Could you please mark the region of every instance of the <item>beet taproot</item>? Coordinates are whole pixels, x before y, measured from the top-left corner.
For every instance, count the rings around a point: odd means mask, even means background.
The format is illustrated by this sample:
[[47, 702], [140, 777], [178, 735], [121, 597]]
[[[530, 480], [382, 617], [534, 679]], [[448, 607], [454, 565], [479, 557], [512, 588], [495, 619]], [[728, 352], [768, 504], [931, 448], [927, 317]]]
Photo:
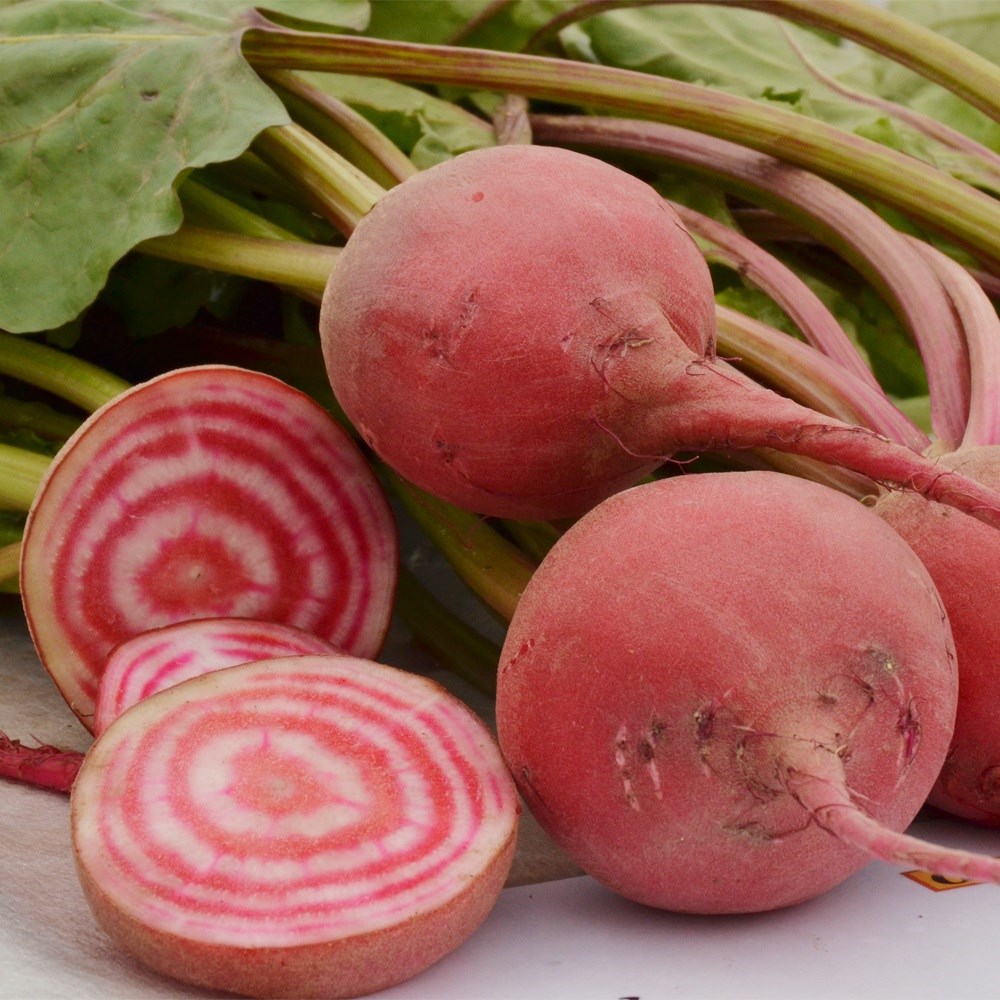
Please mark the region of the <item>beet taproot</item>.
[[214, 365], [175, 370], [126, 391], [92, 414], [56, 456], [39, 488], [27, 520], [22, 548], [20, 582], [27, 621], [41, 660], [83, 725], [91, 728], [99, 679], [109, 652], [123, 641], [151, 629], [196, 617], [256, 617], [301, 628], [354, 655], [373, 656], [381, 646], [390, 618], [397, 567], [396, 525], [382, 489], [357, 446], [318, 403], [274, 377], [238, 368]]

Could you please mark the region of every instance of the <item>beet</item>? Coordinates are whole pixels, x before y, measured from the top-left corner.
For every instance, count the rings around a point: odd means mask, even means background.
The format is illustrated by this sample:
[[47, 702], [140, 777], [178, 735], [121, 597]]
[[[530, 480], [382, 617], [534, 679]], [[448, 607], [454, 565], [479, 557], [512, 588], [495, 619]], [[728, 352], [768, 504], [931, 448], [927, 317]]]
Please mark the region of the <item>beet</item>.
[[518, 808], [515, 790], [487, 728], [468, 709], [433, 681], [392, 668], [344, 656], [297, 656], [230, 667], [183, 682], [132, 706], [99, 737], [85, 759], [72, 791], [73, 843], [83, 890], [99, 922], [118, 945], [159, 972], [197, 985], [261, 997], [345, 997], [366, 994], [410, 978], [468, 938], [489, 911], [502, 888], [513, 855]]
[[334, 653], [338, 652], [330, 644], [309, 633], [288, 626], [251, 619], [222, 618], [189, 620], [142, 633], [124, 642], [111, 651], [101, 675], [92, 730], [98, 735], [125, 710], [147, 697], [183, 681], [221, 668], [283, 656]]
[[358, 224], [328, 282], [319, 324], [333, 392], [364, 439], [401, 475], [438, 497], [484, 514], [533, 519], [575, 516], [679, 452], [768, 447], [843, 466], [880, 483], [903, 485], [1000, 525], [1000, 495], [868, 430], [821, 416], [756, 384], [715, 357], [713, 293], [707, 264], [678, 217], [652, 188], [631, 175], [591, 157], [558, 148], [511, 145], [471, 151], [409, 179], [387, 193]]
[[291, 625], [313, 633], [343, 651], [370, 657], [380, 648], [389, 622], [397, 562], [395, 526], [385, 495], [357, 447], [325, 411], [309, 397], [270, 376], [222, 365], [177, 370], [126, 391], [92, 414], [57, 455], [39, 489], [27, 520], [21, 556], [21, 589], [28, 625], [42, 661], [81, 722], [91, 727], [99, 677], [110, 649], [141, 632], [194, 617], [247, 617]]
[[542, 825], [583, 868], [619, 893], [647, 904], [690, 912], [745, 912], [785, 906], [823, 893], [875, 857], [948, 875], [1000, 882], [1000, 862], [935, 847], [901, 834], [927, 797], [945, 759], [954, 723], [958, 686], [953, 641], [940, 598], [926, 570], [903, 540], [866, 507], [826, 487], [772, 472], [685, 475], [624, 491], [587, 513], [558, 541], [531, 580], [510, 624], [498, 674], [497, 723], [502, 752], [529, 806]]
[[[906, 494], [885, 494], [878, 499], [874, 510], [907, 541], [930, 572], [949, 617], [958, 654], [960, 694], [952, 745], [928, 801], [952, 814], [984, 825], [1000, 826], [1000, 728], [997, 724], [997, 706], [1000, 702], [1000, 627], [995, 610], [1000, 602], [1000, 548], [990, 528], [971, 519], [953, 515], [950, 508], [937, 504], [916, 503]], [[985, 444], [942, 456], [941, 462], [987, 484], [1000, 484], [1000, 447]]]

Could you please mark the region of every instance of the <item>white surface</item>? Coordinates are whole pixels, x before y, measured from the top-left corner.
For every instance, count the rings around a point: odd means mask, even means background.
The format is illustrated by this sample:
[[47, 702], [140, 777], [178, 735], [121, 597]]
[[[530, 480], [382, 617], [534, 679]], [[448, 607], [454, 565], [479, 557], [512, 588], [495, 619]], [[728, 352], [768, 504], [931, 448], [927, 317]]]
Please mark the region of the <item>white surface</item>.
[[[892, 867], [874, 863], [829, 894], [793, 909], [741, 918], [697, 918], [657, 912], [617, 898], [586, 877], [505, 890], [487, 922], [464, 946], [416, 979], [378, 995], [399, 1000], [595, 1000], [682, 998], [796, 998], [877, 998], [969, 1000], [1000, 998], [1000, 959], [996, 958], [1000, 913], [1000, 888], [971, 886], [935, 893], [902, 876]], [[0, 780], [0, 1000], [127, 1000], [216, 996], [158, 977], [119, 953], [97, 927], [81, 894], [71, 859], [67, 797]], [[0, 618], [0, 731], [84, 750], [90, 739], [70, 713], [39, 664], [19, 618]], [[1000, 832], [940, 822], [915, 824], [914, 834], [1000, 856]], [[567, 869], [530, 822], [523, 825], [519, 879]], [[385, 659], [407, 666], [421, 666], [403, 636], [390, 642]]]
[[[887, 866], [874, 863], [829, 894], [795, 908], [747, 917], [697, 918], [658, 912], [619, 899], [586, 877], [507, 889], [485, 924], [464, 946], [418, 978], [378, 996], [403, 1000], [597, 1000], [675, 998], [994, 998], [1000, 995], [1000, 966], [995, 955], [1000, 917], [1000, 889], [982, 884], [934, 893]], [[117, 952], [94, 923], [77, 884], [70, 856], [67, 799], [61, 795], [5, 784], [0, 790], [0, 995], [7, 1000], [102, 1000], [215, 996], [159, 978]], [[947, 842], [996, 852], [1000, 834], [936, 821], [915, 826], [915, 832]]]

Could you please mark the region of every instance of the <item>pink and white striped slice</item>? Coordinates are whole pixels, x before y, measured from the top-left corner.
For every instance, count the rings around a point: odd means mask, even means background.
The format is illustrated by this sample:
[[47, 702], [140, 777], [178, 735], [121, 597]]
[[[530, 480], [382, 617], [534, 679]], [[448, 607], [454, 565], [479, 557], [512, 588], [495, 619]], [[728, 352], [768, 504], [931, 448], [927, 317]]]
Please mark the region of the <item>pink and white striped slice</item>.
[[117, 718], [90, 749], [72, 791], [72, 825], [78, 872], [96, 918], [115, 941], [154, 969], [192, 983], [253, 996], [345, 997], [366, 994], [411, 977], [460, 944], [485, 917], [502, 888], [512, 857], [519, 808], [513, 784], [488, 729], [463, 704], [427, 678], [354, 658], [305, 656], [256, 662], [212, 672], [151, 696]]
[[40, 657], [76, 714], [90, 727], [102, 664], [112, 648], [143, 631], [192, 618], [246, 617], [288, 624], [315, 634], [345, 652], [372, 657], [379, 649], [389, 622], [397, 564], [396, 530], [386, 498], [360, 451], [326, 411], [303, 393], [270, 376], [225, 365], [176, 370], [129, 390], [94, 413], [59, 452], [39, 490], [26, 524], [21, 561], [21, 589], [28, 623]]
[[220, 618], [191, 620], [142, 633], [116, 647], [108, 657], [99, 683], [93, 726], [94, 734], [99, 735], [128, 708], [149, 696], [183, 681], [222, 668], [260, 660], [286, 656], [335, 654], [340, 651], [318, 637], [293, 627], [250, 619]]

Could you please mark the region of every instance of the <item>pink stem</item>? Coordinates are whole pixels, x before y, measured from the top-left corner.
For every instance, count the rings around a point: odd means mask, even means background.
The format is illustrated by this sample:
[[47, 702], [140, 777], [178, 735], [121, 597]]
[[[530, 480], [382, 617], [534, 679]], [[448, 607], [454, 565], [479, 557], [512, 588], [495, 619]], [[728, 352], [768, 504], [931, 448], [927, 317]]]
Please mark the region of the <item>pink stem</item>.
[[964, 268], [942, 252], [918, 239], [909, 237], [911, 244], [936, 273], [951, 300], [967, 341], [971, 367], [970, 406], [969, 417], [961, 445], [965, 447], [1000, 444], [1000, 319], [988, 297], [974, 277]]
[[646, 121], [589, 116], [535, 115], [531, 118], [535, 141], [632, 151], [696, 169], [736, 193], [783, 213], [847, 260], [878, 290], [917, 342], [930, 382], [933, 427], [937, 436], [947, 448], [956, 448], [961, 439], [968, 419], [970, 370], [966, 346], [949, 300], [935, 274], [899, 233], [870, 209], [833, 184], [801, 168], [731, 142], [673, 126]]
[[969, 272], [974, 278], [986, 294], [991, 298], [1000, 300], [1000, 276], [978, 269], [972, 268]]
[[783, 758], [784, 782], [791, 794], [814, 818], [819, 825], [837, 838], [887, 862], [918, 868], [947, 877], [1000, 884], [1000, 860], [960, 850], [945, 848], [887, 828], [863, 812], [850, 796], [841, 759], [835, 753], [822, 749], [812, 749], [807, 753], [794, 754], [792, 761]]
[[752, 284], [770, 296], [794, 322], [809, 343], [881, 392], [879, 383], [838, 322], [814, 292], [785, 264], [730, 227], [681, 204], [669, 202], [691, 232], [714, 244], [707, 255], [731, 267]]
[[69, 793], [84, 758], [84, 754], [76, 751], [67, 751], [43, 744], [30, 748], [0, 732], [0, 777], [11, 779], [44, 788]]

